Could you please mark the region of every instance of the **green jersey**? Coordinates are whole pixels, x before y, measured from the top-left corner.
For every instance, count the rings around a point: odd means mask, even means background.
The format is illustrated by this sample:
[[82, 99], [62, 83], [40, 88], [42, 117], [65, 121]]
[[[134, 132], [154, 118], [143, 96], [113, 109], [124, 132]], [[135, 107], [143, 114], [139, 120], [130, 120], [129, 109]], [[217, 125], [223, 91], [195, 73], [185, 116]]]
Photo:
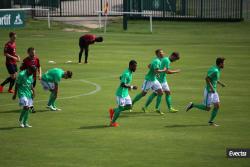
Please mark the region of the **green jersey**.
[[[210, 79], [212, 85], [215, 91], [216, 91], [217, 85], [217, 83], [220, 77], [220, 68], [217, 66], [213, 66], [208, 70], [207, 75]], [[206, 88], [209, 93], [211, 90], [209, 85], [207, 84], [206, 83]]]
[[151, 63], [150, 68], [146, 76], [145, 75], [145, 80], [150, 81], [156, 81], [156, 75], [155, 71], [156, 69], [160, 69], [161, 64], [161, 60], [157, 57], [153, 59]]
[[58, 83], [60, 82], [61, 78], [63, 78], [64, 72], [62, 69], [58, 68], [54, 68], [49, 70], [44, 74], [42, 76], [42, 80], [47, 82]]
[[122, 74], [120, 77], [120, 85], [117, 90], [116, 92], [116, 96], [123, 97], [123, 98], [128, 96], [129, 95], [128, 92], [128, 88], [121, 87], [122, 82], [123, 83], [126, 84], [130, 84], [132, 80], [132, 71], [129, 70], [131, 69], [126, 69]]
[[[160, 70], [163, 70], [165, 68], [169, 69], [170, 68], [170, 64], [171, 62], [169, 58], [170, 57], [164, 57], [161, 61], [161, 65]], [[157, 78], [160, 83], [163, 83], [167, 81], [166, 78], [167, 74], [165, 72], [161, 72], [163, 73], [160, 73], [160, 75], [157, 75]]]
[[27, 70], [22, 70], [24, 71], [21, 71], [18, 75], [16, 83], [17, 83], [18, 87], [18, 97], [21, 98], [23, 97], [32, 98], [32, 91], [31, 87], [32, 89], [33, 79], [33, 75], [28, 76], [27, 74]]

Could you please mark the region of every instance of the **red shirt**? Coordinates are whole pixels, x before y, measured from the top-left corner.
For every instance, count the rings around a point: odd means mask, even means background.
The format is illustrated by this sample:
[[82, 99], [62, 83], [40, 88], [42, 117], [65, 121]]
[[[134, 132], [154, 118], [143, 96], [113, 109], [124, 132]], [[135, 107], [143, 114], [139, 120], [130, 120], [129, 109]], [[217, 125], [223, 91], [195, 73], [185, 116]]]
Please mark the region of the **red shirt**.
[[[10, 41], [6, 43], [4, 49], [4, 54], [6, 54], [6, 53], [12, 56], [17, 57], [16, 52], [16, 44], [17, 43], [13, 42]], [[15, 60], [12, 58], [10, 58], [6, 56], [6, 64], [16, 64], [16, 60]]]
[[88, 45], [91, 44], [93, 44], [95, 42], [96, 36], [97, 35], [87, 34], [82, 36], [85, 40]]
[[[31, 66], [35, 66], [37, 69], [40, 68], [40, 63], [39, 58], [35, 55], [33, 59], [32, 60], [29, 56], [24, 59], [21, 68], [20, 66], [20, 70], [22, 70], [26, 69]], [[36, 72], [33, 73], [34, 81], [36, 78]]]

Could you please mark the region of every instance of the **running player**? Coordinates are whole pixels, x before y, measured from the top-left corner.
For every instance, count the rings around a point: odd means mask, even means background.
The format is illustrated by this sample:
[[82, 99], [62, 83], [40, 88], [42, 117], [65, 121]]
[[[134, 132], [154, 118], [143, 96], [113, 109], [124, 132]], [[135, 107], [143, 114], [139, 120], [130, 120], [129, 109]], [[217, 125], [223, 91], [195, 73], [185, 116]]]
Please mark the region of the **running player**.
[[10, 75], [2, 84], [1, 82], [0, 89], [0, 93], [3, 92], [3, 89], [6, 84], [10, 83], [9, 86], [8, 92], [10, 93], [14, 93], [14, 90], [12, 89], [15, 83], [17, 72], [17, 66], [16, 62], [19, 62], [20, 60], [19, 54], [18, 56], [16, 53], [16, 33], [14, 32], [10, 32], [9, 35], [10, 40], [5, 44], [4, 51], [4, 55], [6, 58], [6, 67]]
[[[175, 109], [172, 107], [172, 102], [170, 94], [170, 89], [167, 80], [167, 74], [173, 74], [178, 73], [180, 72], [179, 68], [178, 70], [170, 70], [170, 64], [175, 61], [180, 59], [179, 53], [178, 52], [174, 52], [168, 57], [166, 57], [162, 58], [161, 62], [161, 66], [160, 68], [161, 70], [165, 68], [167, 69], [166, 73], [159, 73], [161, 74], [157, 76], [158, 81], [160, 82], [163, 90], [165, 94], [165, 99], [167, 106], [169, 110], [169, 112], [175, 112], [179, 111]], [[145, 113], [147, 110], [147, 108], [155, 97], [157, 96], [157, 93], [155, 92], [153, 92], [149, 97], [147, 101], [146, 102], [145, 106], [142, 108]], [[160, 99], [157, 99], [161, 101], [162, 96], [161, 96], [156, 97]], [[157, 111], [157, 108], [156, 109]]]
[[208, 121], [209, 125], [216, 126], [220, 126], [213, 122], [219, 110], [220, 104], [219, 96], [217, 90], [217, 83], [221, 85], [223, 87], [225, 87], [225, 85], [221, 82], [219, 80], [221, 73], [221, 69], [225, 68], [224, 67], [224, 62], [225, 58], [221, 57], [218, 57], [216, 60], [216, 65], [211, 67], [208, 71], [205, 79], [206, 81], [206, 87], [204, 91], [204, 100], [203, 104], [196, 104], [192, 102], [189, 103], [186, 109], [186, 111], [188, 111], [193, 108], [197, 108], [201, 110], [208, 111], [210, 111], [212, 103], [214, 106], [214, 108], [211, 114], [210, 120]]
[[71, 78], [72, 78], [72, 72], [70, 71], [65, 71], [59, 68], [54, 68], [47, 71], [47, 72], [42, 75], [41, 83], [43, 87], [45, 90], [49, 90], [51, 92], [50, 97], [48, 102], [47, 107], [53, 111], [58, 111], [62, 109], [57, 108], [55, 104], [55, 102], [57, 97], [58, 91], [58, 85], [62, 78], [66, 79]]
[[[40, 61], [38, 57], [35, 53], [35, 49], [33, 47], [29, 47], [27, 50], [28, 56], [24, 59], [22, 64], [20, 68], [20, 70], [23, 70], [29, 68], [27, 67], [35, 66], [37, 70], [33, 73], [33, 88], [35, 88], [36, 84], [37, 73], [38, 71], [38, 76], [39, 80], [41, 80], [42, 72], [40, 64]], [[32, 109], [32, 113], [35, 113], [35, 110], [33, 106], [30, 108]]]
[[[163, 94], [162, 86], [156, 78], [156, 74], [163, 73], [164, 71], [164, 74], [167, 70], [166, 68], [162, 69], [160, 69], [161, 65], [161, 60], [163, 57], [164, 53], [162, 49], [157, 49], [155, 52], [156, 56], [151, 63], [149, 70], [146, 76], [142, 87], [142, 92], [136, 95], [132, 103], [133, 105], [143, 97], [147, 94], [148, 90], [153, 89], [151, 90], [155, 91], [158, 96], [162, 96]], [[161, 98], [157, 98], [156, 107], [156, 112], [161, 113], [160, 108]]]
[[31, 111], [31, 106], [33, 106], [33, 99], [35, 95], [35, 92], [33, 88], [33, 78], [32, 74], [36, 71], [36, 67], [34, 66], [30, 66], [25, 70], [21, 71], [18, 75], [14, 93], [14, 94], [12, 98], [14, 101], [16, 98], [17, 92], [18, 94], [19, 100], [19, 104], [23, 107], [21, 113], [19, 120], [20, 126], [21, 127], [23, 128], [26, 127], [28, 128], [33, 127], [28, 124], [28, 120], [30, 109]]
[[137, 66], [137, 62], [135, 60], [131, 60], [129, 63], [129, 68], [125, 70], [121, 76], [120, 77], [120, 85], [117, 90], [116, 92], [116, 96], [118, 107], [113, 109], [114, 108], [109, 109], [110, 117], [111, 123], [110, 121], [110, 126], [115, 127], [119, 126], [119, 125], [116, 121], [118, 118], [121, 112], [123, 111], [132, 109], [132, 102], [128, 92], [128, 90], [132, 90], [132, 89], [136, 90], [138, 86], [134, 86], [130, 85], [130, 84], [132, 80], [132, 73], [136, 71]]
[[101, 42], [103, 41], [103, 37], [97, 37], [96, 35], [90, 34], [86, 34], [82, 36], [79, 39], [79, 45], [80, 49], [79, 56], [79, 64], [81, 64], [81, 60], [83, 51], [85, 51], [85, 62], [83, 63], [87, 64], [88, 62], [88, 58], [89, 46], [90, 44], [94, 44], [96, 42]]

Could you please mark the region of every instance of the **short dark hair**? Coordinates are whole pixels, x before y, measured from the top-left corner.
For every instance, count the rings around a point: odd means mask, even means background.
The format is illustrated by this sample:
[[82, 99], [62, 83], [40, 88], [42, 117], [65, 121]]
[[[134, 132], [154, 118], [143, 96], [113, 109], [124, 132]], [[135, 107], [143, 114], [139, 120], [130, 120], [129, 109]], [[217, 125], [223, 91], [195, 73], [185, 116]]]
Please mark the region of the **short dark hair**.
[[28, 54], [31, 50], [32, 51], [36, 49], [33, 47], [29, 47], [27, 50]]
[[178, 52], [174, 52], [170, 55], [172, 56], [176, 58], [176, 59], [180, 59], [180, 54]]
[[14, 36], [15, 35], [17, 34], [14, 32], [10, 32], [9, 35], [10, 38]]
[[155, 52], [155, 53], [157, 56], [159, 52], [163, 50], [161, 49], [157, 49]]
[[94, 41], [101, 42], [103, 41], [103, 37], [99, 36], [101, 37], [96, 37], [96, 40]]
[[72, 78], [73, 73], [71, 72], [73, 71], [66, 71], [66, 76], [67, 74], [68, 78]]
[[216, 60], [216, 65], [219, 65], [224, 62], [225, 58], [223, 57], [218, 57]]
[[129, 66], [131, 66], [136, 64], [138, 63], [134, 60], [132, 60], [129, 62]]

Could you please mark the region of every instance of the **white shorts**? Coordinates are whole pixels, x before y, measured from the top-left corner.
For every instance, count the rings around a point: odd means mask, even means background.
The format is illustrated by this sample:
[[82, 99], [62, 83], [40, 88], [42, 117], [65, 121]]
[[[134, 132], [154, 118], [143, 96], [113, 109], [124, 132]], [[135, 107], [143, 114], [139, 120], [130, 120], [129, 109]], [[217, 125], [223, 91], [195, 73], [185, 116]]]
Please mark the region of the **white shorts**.
[[170, 91], [170, 90], [169, 86], [167, 82], [165, 82], [161, 83], [161, 84], [163, 91]]
[[162, 89], [162, 87], [159, 81], [158, 80], [154, 81], [150, 81], [144, 80], [144, 82], [142, 86], [142, 90], [145, 92], [146, 92], [151, 89], [154, 91], [161, 89]]
[[116, 96], [117, 104], [120, 106], [132, 105], [132, 101], [129, 95], [128, 96], [123, 98], [124, 97]]
[[218, 103], [220, 102], [218, 93], [217, 92], [213, 93], [211, 93], [207, 92], [206, 88], [205, 87], [204, 94], [204, 103], [203, 101], [204, 105], [208, 107], [209, 106], [213, 103], [213, 104]]
[[19, 100], [19, 105], [25, 107], [29, 107], [33, 106], [33, 99], [25, 97], [21, 97]]
[[42, 84], [44, 90], [54, 90], [55, 88], [55, 84], [50, 82], [48, 82], [41, 80], [41, 84]]

